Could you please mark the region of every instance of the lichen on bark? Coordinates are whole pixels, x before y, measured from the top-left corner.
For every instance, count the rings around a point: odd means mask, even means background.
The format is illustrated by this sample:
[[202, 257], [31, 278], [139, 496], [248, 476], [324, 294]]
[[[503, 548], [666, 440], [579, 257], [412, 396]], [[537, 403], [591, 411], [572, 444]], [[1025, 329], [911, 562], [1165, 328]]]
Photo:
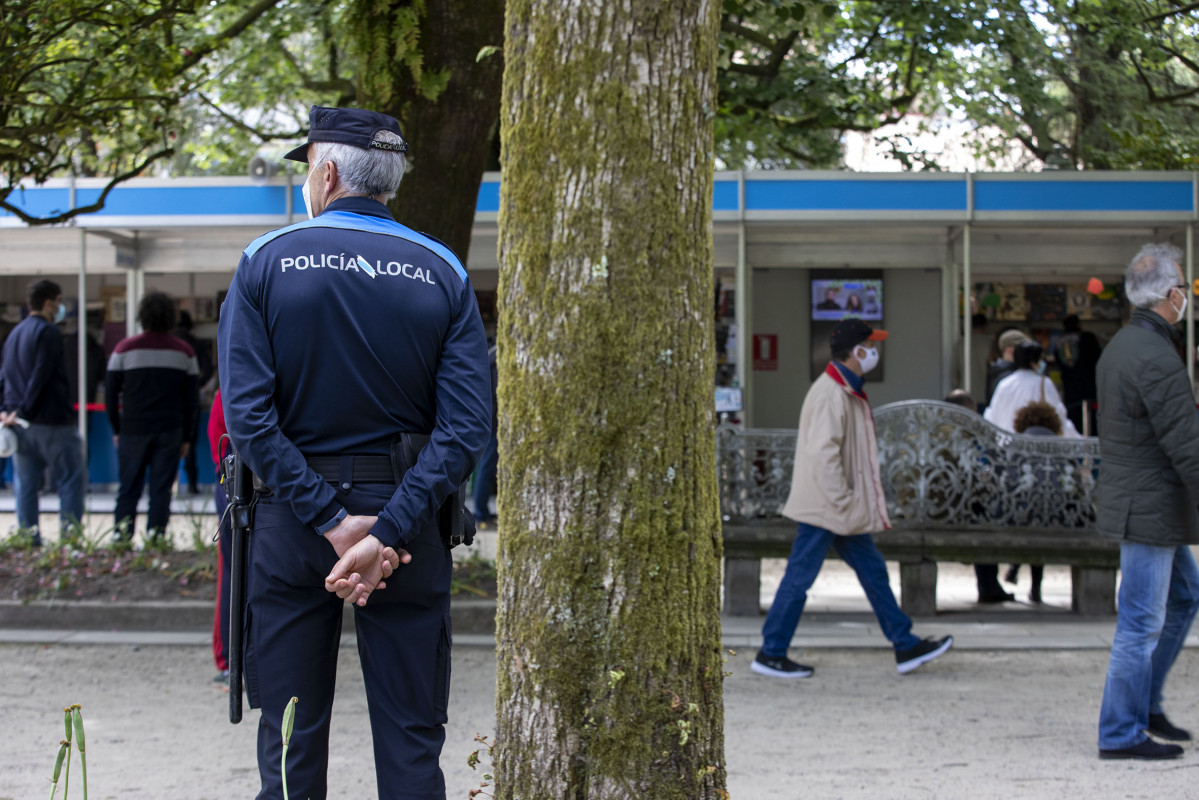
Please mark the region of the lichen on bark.
[[725, 795], [719, 602], [720, 538], [713, 441], [712, 128], [718, 10], [711, 0], [593, 3], [508, 0], [502, 130], [503, 153], [499, 243], [500, 507], [496, 798], [717, 798]]

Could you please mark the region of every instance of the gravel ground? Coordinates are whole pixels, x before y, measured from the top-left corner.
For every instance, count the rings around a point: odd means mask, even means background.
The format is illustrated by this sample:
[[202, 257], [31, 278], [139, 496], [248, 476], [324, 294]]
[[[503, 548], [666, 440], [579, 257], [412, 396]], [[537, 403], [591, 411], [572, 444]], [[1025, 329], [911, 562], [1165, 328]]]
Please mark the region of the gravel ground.
[[[814, 679], [782, 682], [749, 673], [750, 650], [730, 655], [726, 688], [726, 748], [731, 796], [737, 800], [820, 798], [1198, 798], [1199, 756], [1190, 747], [1182, 760], [1155, 764], [1098, 761], [1095, 728], [1107, 655], [1103, 650], [956, 651], [908, 676], [898, 677], [887, 649], [811, 650], [801, 657], [817, 669]], [[227, 695], [213, 682], [210, 655], [206, 648], [167, 646], [52, 646], [2, 645], [0, 657], [0, 800], [43, 797], [61, 731], [61, 706], [81, 702], [87, 728], [91, 798], [248, 798], [257, 790], [254, 711], [237, 727], [226, 723]], [[481, 779], [465, 765], [476, 732], [493, 733], [494, 653], [488, 648], [456, 647], [451, 715], [443, 761], [451, 799], [463, 800]], [[331, 751], [331, 798], [375, 796], [364, 692], [355, 648], [343, 647]], [[1199, 728], [1199, 652], [1189, 648], [1179, 657], [1168, 696], [1168, 712], [1181, 725]]]

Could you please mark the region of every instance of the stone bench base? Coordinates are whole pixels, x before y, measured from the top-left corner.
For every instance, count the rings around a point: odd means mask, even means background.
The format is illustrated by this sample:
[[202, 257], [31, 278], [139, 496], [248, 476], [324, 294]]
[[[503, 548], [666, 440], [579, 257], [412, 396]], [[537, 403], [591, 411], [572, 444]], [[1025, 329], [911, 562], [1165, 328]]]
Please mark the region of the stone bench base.
[[[901, 606], [909, 616], [930, 616], [936, 613], [937, 562], [981, 563], [1066, 564], [1072, 567], [1072, 610], [1082, 615], [1114, 615], [1116, 574], [1119, 564], [1119, 543], [1099, 537], [1094, 531], [1021, 529], [998, 531], [967, 532], [896, 530], [873, 534], [885, 559], [900, 562]], [[725, 567], [724, 580], [725, 613], [752, 616], [760, 614], [760, 559], [768, 557], [787, 558], [796, 532], [795, 523], [773, 520], [724, 526]]]

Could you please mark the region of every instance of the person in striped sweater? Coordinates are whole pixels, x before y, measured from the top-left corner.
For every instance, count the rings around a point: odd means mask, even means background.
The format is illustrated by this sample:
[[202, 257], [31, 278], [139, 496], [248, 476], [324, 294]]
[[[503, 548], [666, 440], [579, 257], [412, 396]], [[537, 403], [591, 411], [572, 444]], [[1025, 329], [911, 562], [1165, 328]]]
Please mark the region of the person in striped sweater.
[[176, 324], [175, 302], [162, 292], [151, 292], [145, 296], [138, 307], [138, 320], [144, 332], [119, 342], [109, 359], [105, 384], [106, 407], [119, 463], [120, 487], [114, 512], [117, 541], [130, 541], [134, 534], [137, 505], [148, 476], [150, 489], [147, 522], [147, 540], [161, 537], [169, 522], [171, 493], [181, 457], [186, 454], [185, 432], [190, 431], [198, 412], [198, 367], [195, 353], [187, 343], [169, 333]]

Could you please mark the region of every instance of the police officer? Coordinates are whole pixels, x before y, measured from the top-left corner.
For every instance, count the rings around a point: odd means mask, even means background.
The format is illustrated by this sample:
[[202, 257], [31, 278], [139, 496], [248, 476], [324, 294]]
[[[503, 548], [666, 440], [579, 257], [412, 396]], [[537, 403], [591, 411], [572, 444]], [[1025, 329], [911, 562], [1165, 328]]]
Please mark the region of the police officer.
[[[308, 142], [285, 156], [309, 164], [303, 195], [310, 219], [262, 236], [245, 249], [220, 315], [218, 347], [226, 423], [234, 446], [269, 491], [257, 503], [248, 559], [245, 682], [250, 705], [262, 709], [257, 743], [263, 798], [281, 796], [281, 717], [289, 698], [299, 697], [286, 770], [291, 797], [325, 798], [329, 728], [344, 599], [353, 603], [373, 738], [379, 798], [445, 798], [439, 756], [444, 741], [450, 664], [449, 589], [452, 559], [437, 527], [437, 510], [469, 475], [488, 440], [492, 418], [487, 342], [471, 283], [458, 258], [442, 244], [396, 223], [384, 203], [396, 193], [405, 169], [407, 147], [395, 118], [359, 109], [313, 107]], [[400, 434], [428, 435], [402, 476], [391, 453]]]

